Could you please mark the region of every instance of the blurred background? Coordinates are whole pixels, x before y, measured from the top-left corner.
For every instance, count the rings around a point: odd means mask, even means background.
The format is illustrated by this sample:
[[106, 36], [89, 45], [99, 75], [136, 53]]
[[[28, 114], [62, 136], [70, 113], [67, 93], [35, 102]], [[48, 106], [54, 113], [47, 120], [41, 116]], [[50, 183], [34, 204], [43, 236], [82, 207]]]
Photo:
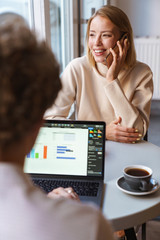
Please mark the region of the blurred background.
[[128, 16], [133, 27], [135, 46], [136, 47], [137, 59], [148, 64], [151, 68], [153, 72], [154, 88], [154, 92], [151, 110], [151, 119], [148, 134], [148, 140], [156, 145], [160, 146], [160, 13], [159, 15], [160, 4], [160, 0], [83, 0], [0, 0], [0, 12], [9, 11], [13, 11], [23, 16], [27, 21], [29, 25], [37, 34], [41, 39], [45, 39], [51, 47], [57, 58], [60, 64], [62, 72], [66, 66], [73, 58], [81, 56], [85, 54], [85, 39], [87, 22], [91, 15], [100, 7], [105, 4], [108, 4], [116, 6], [122, 9]]

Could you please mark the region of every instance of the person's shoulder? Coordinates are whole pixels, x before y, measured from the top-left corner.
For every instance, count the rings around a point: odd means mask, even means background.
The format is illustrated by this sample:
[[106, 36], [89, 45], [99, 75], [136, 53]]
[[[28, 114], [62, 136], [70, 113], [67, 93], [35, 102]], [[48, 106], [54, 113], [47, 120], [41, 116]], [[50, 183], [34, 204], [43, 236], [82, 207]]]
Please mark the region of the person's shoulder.
[[69, 66], [75, 68], [84, 68], [89, 67], [89, 62], [87, 58], [87, 56], [81, 56], [83, 57], [79, 57], [72, 60], [68, 65]]
[[152, 72], [151, 67], [150, 69], [149, 65], [146, 64], [146, 63], [138, 61], [136, 61], [132, 68], [134, 69], [132, 70], [143, 72], [143, 71], [146, 72]]
[[84, 216], [87, 217], [87, 216], [90, 217], [95, 215], [95, 216], [100, 212], [97, 206], [91, 203], [85, 203], [85, 204], [81, 202], [77, 201], [70, 200], [66, 199], [60, 199], [54, 202], [58, 206], [55, 208], [59, 209], [58, 208], [60, 209], [56, 211], [59, 213], [60, 212], [65, 215], [71, 214], [72, 211], [73, 213], [77, 215], [78, 214], [80, 218], [84, 218]]
[[[103, 216], [100, 210], [95, 205], [91, 204], [86, 204], [76, 201], [68, 199], [61, 198], [57, 199], [52, 199], [48, 198], [42, 193], [38, 189], [34, 189], [34, 198], [29, 198], [31, 207], [27, 211], [27, 215], [29, 214], [31, 219], [35, 222], [35, 230], [39, 226], [44, 226], [39, 231], [42, 237], [47, 228], [49, 230], [48, 235], [53, 236], [54, 234], [56, 240], [60, 236], [62, 236], [58, 239], [68, 239], [72, 240], [75, 239], [79, 240], [84, 239], [93, 239], [97, 240], [97, 234], [98, 232], [98, 239], [105, 239], [101, 236], [109, 236], [109, 239], [112, 239], [112, 230], [109, 223]], [[35, 211], [28, 211], [33, 209], [34, 206]], [[89, 227], [88, 223], [92, 223]], [[64, 226], [60, 229], [59, 226]]]
[[[83, 203], [75, 201], [59, 200], [59, 204], [56, 210], [60, 220], [60, 214], [61, 216], [61, 224], [63, 224], [65, 220], [65, 228], [66, 226], [68, 230], [70, 225], [71, 227], [72, 225], [72, 232], [73, 236], [75, 233], [75, 239], [78, 239], [79, 239], [77, 235], [77, 238], [76, 238], [77, 232], [81, 233], [82, 235], [80, 239], [95, 239], [96, 240], [98, 235], [98, 240], [103, 239], [104, 239], [104, 235], [106, 238], [113, 239], [113, 234], [112, 229], [109, 223], [104, 217], [98, 207], [93, 204], [89, 203]], [[88, 222], [93, 223], [88, 226]], [[67, 223], [66, 224], [66, 219], [68, 219]]]
[[83, 56], [75, 58], [70, 62], [73, 63], [77, 63], [86, 64], [87, 63], [88, 65], [88, 60], [86, 55]]

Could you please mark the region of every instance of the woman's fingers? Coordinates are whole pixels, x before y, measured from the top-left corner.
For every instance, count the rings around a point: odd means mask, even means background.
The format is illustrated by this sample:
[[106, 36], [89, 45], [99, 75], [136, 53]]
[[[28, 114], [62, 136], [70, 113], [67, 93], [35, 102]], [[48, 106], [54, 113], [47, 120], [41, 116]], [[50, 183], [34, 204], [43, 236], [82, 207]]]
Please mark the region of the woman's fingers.
[[120, 71], [124, 64], [126, 57], [128, 49], [128, 42], [127, 44], [128, 39], [125, 39], [124, 41], [123, 48], [119, 40], [117, 43], [118, 49], [118, 51], [113, 51], [115, 50], [111, 48], [110, 51], [113, 57], [113, 60], [107, 72], [106, 79], [110, 82], [117, 78], [118, 75]]
[[47, 196], [54, 199], [57, 198], [63, 197], [66, 198], [77, 200], [79, 200], [79, 198], [77, 194], [73, 189], [73, 188], [70, 187], [66, 188], [58, 187], [60, 188], [57, 188], [48, 193], [48, 195]]
[[63, 197], [68, 198], [69, 197], [69, 193], [68, 195], [67, 191], [64, 190], [64, 188], [60, 187], [58, 188], [57, 188], [53, 190], [49, 193], [48, 192], [48, 197], [53, 198]]
[[119, 118], [115, 120], [114, 119], [113, 124], [117, 124], [116, 125], [121, 123], [122, 119], [121, 117], [117, 117]]
[[74, 188], [69, 187], [67, 188], [65, 188], [65, 192], [66, 190], [69, 195], [70, 193], [70, 196], [74, 199], [79, 200], [79, 196], [78, 195], [73, 189]]
[[134, 143], [141, 140], [142, 136], [142, 134], [138, 132], [138, 130], [134, 128], [130, 128], [126, 127], [120, 125], [120, 123], [122, 119], [120, 118], [118, 118], [118, 119], [112, 122], [108, 125], [106, 127], [106, 139], [119, 142], [128, 143]]
[[118, 135], [117, 135], [114, 137], [114, 141], [126, 143], [135, 143], [141, 140], [141, 138], [136, 136], [130, 135], [131, 136], [126, 136], [120, 134]]

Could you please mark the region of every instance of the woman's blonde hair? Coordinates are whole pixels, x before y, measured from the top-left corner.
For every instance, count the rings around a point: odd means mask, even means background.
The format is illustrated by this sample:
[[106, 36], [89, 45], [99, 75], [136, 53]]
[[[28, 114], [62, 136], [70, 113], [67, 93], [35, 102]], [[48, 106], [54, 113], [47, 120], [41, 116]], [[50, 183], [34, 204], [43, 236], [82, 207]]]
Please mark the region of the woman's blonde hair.
[[110, 19], [113, 24], [118, 27], [119, 31], [123, 34], [123, 33], [127, 33], [129, 42], [129, 47], [125, 61], [125, 65], [129, 67], [130, 66], [134, 65], [136, 61], [136, 54], [134, 44], [133, 35], [133, 31], [129, 20], [126, 14], [120, 9], [114, 6], [109, 5], [105, 5], [95, 12], [95, 14], [89, 19], [87, 27], [86, 39], [87, 49], [87, 54], [90, 64], [95, 67], [96, 65], [96, 63], [89, 47], [88, 43], [89, 39], [90, 27], [92, 21], [96, 16], [100, 16], [105, 18]]

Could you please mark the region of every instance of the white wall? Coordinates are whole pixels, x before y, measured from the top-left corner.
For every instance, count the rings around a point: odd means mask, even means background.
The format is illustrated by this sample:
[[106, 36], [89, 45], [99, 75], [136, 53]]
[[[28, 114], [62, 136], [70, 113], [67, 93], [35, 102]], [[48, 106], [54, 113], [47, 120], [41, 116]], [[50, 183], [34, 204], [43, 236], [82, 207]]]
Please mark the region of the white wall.
[[130, 20], [133, 28], [134, 34], [136, 36], [141, 37], [148, 36], [153, 37], [160, 36], [160, 0], [110, 0], [110, 4], [116, 6], [120, 8], [126, 13]]

